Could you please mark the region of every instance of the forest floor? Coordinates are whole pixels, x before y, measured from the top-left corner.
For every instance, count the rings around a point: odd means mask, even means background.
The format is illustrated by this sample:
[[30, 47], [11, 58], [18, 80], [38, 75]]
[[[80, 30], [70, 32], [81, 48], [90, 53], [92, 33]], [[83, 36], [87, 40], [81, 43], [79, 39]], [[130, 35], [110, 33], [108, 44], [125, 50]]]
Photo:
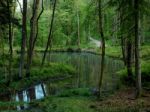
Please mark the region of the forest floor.
[[99, 110], [99, 112], [104, 112], [102, 111], [107, 112], [150, 112], [150, 91], [144, 91], [142, 97], [137, 99], [135, 97], [135, 89], [133, 88], [124, 88], [126, 89], [122, 89], [118, 91], [117, 92], [106, 99], [102, 101], [96, 101], [96, 103], [92, 106], [94, 107], [95, 105], [96, 110]]

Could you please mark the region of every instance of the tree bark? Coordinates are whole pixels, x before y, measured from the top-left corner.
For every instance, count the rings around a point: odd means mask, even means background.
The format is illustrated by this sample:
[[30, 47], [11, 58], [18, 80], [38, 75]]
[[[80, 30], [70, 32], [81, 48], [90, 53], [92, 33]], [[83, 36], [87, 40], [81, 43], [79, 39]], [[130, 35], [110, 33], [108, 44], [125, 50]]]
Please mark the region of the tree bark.
[[21, 50], [20, 60], [19, 71], [19, 79], [21, 79], [23, 75], [24, 63], [25, 51], [26, 45], [27, 31], [27, 0], [23, 0], [23, 9], [22, 24], [22, 35]]
[[12, 79], [12, 63], [13, 53], [12, 40], [12, 21], [11, 23], [12, 13], [10, 7], [10, 1], [7, 0], [7, 4], [8, 14], [8, 20], [9, 24], [8, 22], [9, 34], [8, 32], [9, 36], [9, 54], [10, 52], [9, 57], [9, 79], [7, 80], [11, 81]]
[[120, 8], [121, 4], [120, 2], [119, 4], [120, 10], [119, 9], [120, 21], [120, 33], [121, 37], [120, 35], [121, 43], [122, 55], [124, 63], [125, 67], [126, 65], [126, 39], [123, 35], [123, 30], [124, 26], [123, 21], [123, 9], [121, 6]]
[[30, 21], [30, 31], [29, 46], [28, 51], [27, 62], [26, 77], [29, 77], [30, 76], [30, 72], [32, 61], [33, 55], [34, 41], [35, 37], [36, 39], [37, 29], [37, 24], [38, 20], [37, 22], [38, 15], [38, 11], [40, 2], [40, 0], [34, 0], [33, 7], [33, 15]]
[[77, 40], [78, 48], [80, 48], [80, 22], [79, 9], [77, 4], [77, 20], [78, 32], [78, 39]]
[[49, 46], [51, 46], [52, 36], [52, 32], [54, 20], [56, 7], [57, 0], [55, 0], [53, 8], [53, 11], [52, 16], [50, 29], [48, 37], [48, 39], [45, 51], [44, 50], [44, 55], [42, 61], [42, 67], [44, 64], [45, 60]]
[[99, 86], [99, 93], [98, 97], [100, 98], [101, 93], [101, 89], [103, 77], [105, 65], [105, 41], [103, 29], [103, 23], [102, 19], [103, 21], [102, 11], [101, 4], [102, 6], [102, 2], [103, 1], [99, 0], [99, 31], [102, 41], [102, 55], [101, 62], [101, 66], [100, 71], [101, 69], [100, 73]]
[[132, 78], [133, 74], [132, 69], [132, 51], [133, 47], [132, 49], [133, 45], [132, 47], [132, 41], [129, 39], [127, 39], [127, 56], [126, 63], [127, 61], [126, 65], [127, 63], [127, 68], [128, 78], [130, 82], [132, 82]]
[[135, 68], [136, 82], [136, 90], [137, 88], [136, 96], [139, 97], [141, 96], [142, 89], [141, 80], [141, 70], [140, 55], [140, 43], [139, 28], [139, 0], [134, 0], [134, 11], [135, 9], [134, 15], [135, 19], [134, 17], [135, 23]]

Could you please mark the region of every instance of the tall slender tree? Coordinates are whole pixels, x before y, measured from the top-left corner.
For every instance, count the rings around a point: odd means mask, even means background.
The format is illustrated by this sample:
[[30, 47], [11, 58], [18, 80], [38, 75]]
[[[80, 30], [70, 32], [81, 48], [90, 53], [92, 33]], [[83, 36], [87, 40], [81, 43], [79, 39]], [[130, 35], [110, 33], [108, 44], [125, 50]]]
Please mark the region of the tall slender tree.
[[102, 6], [102, 0], [98, 0], [98, 5], [99, 19], [99, 31], [102, 42], [102, 50], [101, 65], [100, 72], [99, 87], [99, 97], [98, 95], [99, 99], [101, 94], [101, 89], [103, 77], [105, 65], [105, 39], [103, 29], [103, 21]]
[[37, 29], [38, 25], [37, 27], [38, 23], [37, 25], [38, 19], [38, 13], [40, 2], [40, 0], [35, 0], [33, 1], [33, 5], [32, 16], [30, 22], [30, 33], [29, 44], [27, 58], [27, 66], [26, 73], [26, 77], [29, 77], [30, 75], [31, 66], [32, 62], [33, 54], [33, 49], [35, 44], [34, 40], [36, 39], [37, 35]]
[[9, 34], [8, 32], [9, 40], [9, 54], [10, 52], [9, 57], [9, 79], [7, 80], [12, 80], [12, 63], [13, 53], [12, 40], [12, 24], [11, 20], [12, 22], [11, 18], [12, 20], [12, 15], [10, 3], [11, 5], [13, 1], [11, 0], [12, 1], [7, 0], [7, 4], [8, 16], [8, 28]]
[[51, 22], [50, 27], [50, 31], [49, 32], [47, 44], [45, 49], [44, 54], [42, 61], [42, 65], [44, 65], [45, 60], [49, 46], [51, 46], [52, 42], [52, 33], [54, 20], [56, 7], [57, 0], [54, 0], [53, 10]]
[[80, 40], [81, 42], [80, 37], [80, 18], [79, 11], [78, 0], [77, 3], [77, 24], [78, 32], [78, 36], [77, 43], [79, 49], [80, 47]]
[[22, 78], [24, 65], [25, 51], [26, 45], [27, 31], [27, 3], [28, 1], [27, 0], [23, 0], [23, 10], [22, 15], [23, 13], [22, 18], [22, 34], [21, 49], [20, 61], [19, 70], [19, 78]]
[[139, 27], [139, 18], [140, 20], [139, 13], [140, 15], [139, 10], [139, 8], [140, 0], [134, 0], [134, 15], [135, 27], [134, 25], [135, 31], [135, 74], [137, 78], [136, 79], [136, 84], [137, 92], [136, 96], [139, 97], [141, 96], [142, 89], [141, 82], [141, 70], [140, 55], [140, 42]]

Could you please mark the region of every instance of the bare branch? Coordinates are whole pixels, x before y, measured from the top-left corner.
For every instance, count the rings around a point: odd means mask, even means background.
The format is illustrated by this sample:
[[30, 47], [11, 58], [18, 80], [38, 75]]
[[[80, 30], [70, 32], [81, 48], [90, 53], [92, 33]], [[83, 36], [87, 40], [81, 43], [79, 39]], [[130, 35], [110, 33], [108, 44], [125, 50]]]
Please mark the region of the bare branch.
[[21, 13], [23, 14], [23, 9], [22, 11], [21, 2], [20, 4], [19, 0], [17, 0], [18, 4], [20, 8]]

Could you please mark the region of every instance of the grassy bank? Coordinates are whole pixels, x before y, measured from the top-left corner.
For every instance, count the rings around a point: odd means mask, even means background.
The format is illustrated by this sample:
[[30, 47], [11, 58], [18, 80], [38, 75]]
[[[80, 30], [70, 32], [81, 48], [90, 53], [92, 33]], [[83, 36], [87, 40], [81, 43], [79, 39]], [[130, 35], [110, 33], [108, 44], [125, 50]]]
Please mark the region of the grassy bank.
[[[84, 52], [88, 52], [96, 54], [101, 54], [101, 48], [96, 47], [92, 45], [88, 44], [87, 45], [81, 44], [80, 48], [79, 50], [78, 46], [53, 46], [52, 51], [61, 52], [82, 52], [80, 51]], [[114, 58], [122, 59], [122, 55], [121, 46], [106, 46], [106, 55]], [[149, 59], [150, 51], [150, 46], [148, 45], [145, 45], [141, 46], [141, 55], [142, 59]], [[40, 47], [36, 47], [36, 51], [44, 51], [44, 49]]]
[[[0, 77], [0, 94], [6, 93], [10, 91], [17, 91], [28, 87], [35, 84], [48, 80], [58, 80], [64, 78], [70, 77], [72, 76], [76, 73], [74, 68], [70, 65], [63, 64], [59, 63], [52, 63], [46, 62], [44, 66], [42, 67], [41, 65], [40, 56], [36, 55], [34, 59], [33, 58], [32, 66], [29, 78], [25, 78], [25, 68], [23, 74], [21, 81], [20, 79], [18, 79], [19, 58], [17, 54], [15, 54], [12, 63], [12, 70], [11, 68], [12, 73], [11, 77], [7, 77], [9, 72], [6, 72], [6, 68], [7, 70], [9, 66], [8, 60], [4, 57], [4, 58], [0, 63], [0, 72], [2, 75]], [[8, 79], [11, 79], [11, 81], [8, 85]], [[26, 62], [25, 65], [26, 67]]]
[[[25, 110], [22, 112], [143, 112], [148, 111], [150, 110], [149, 106], [150, 107], [149, 101], [150, 99], [150, 95], [148, 91], [144, 91], [144, 93], [142, 97], [138, 99], [135, 99], [135, 93], [134, 88], [123, 88], [106, 98], [100, 100], [96, 100], [96, 97], [91, 94], [89, 90], [84, 88], [79, 88], [81, 89], [74, 89], [62, 91], [62, 92], [54, 96], [49, 96], [44, 98], [44, 99], [36, 101], [32, 101], [29, 105], [31, 106], [30, 110]], [[2, 105], [4, 106], [8, 105], [14, 107], [18, 105], [23, 105], [22, 101], [18, 103], [6, 103]], [[3, 112], [10, 112], [12, 111], [0, 111]], [[12, 112], [17, 112], [18, 111], [14, 111]]]

